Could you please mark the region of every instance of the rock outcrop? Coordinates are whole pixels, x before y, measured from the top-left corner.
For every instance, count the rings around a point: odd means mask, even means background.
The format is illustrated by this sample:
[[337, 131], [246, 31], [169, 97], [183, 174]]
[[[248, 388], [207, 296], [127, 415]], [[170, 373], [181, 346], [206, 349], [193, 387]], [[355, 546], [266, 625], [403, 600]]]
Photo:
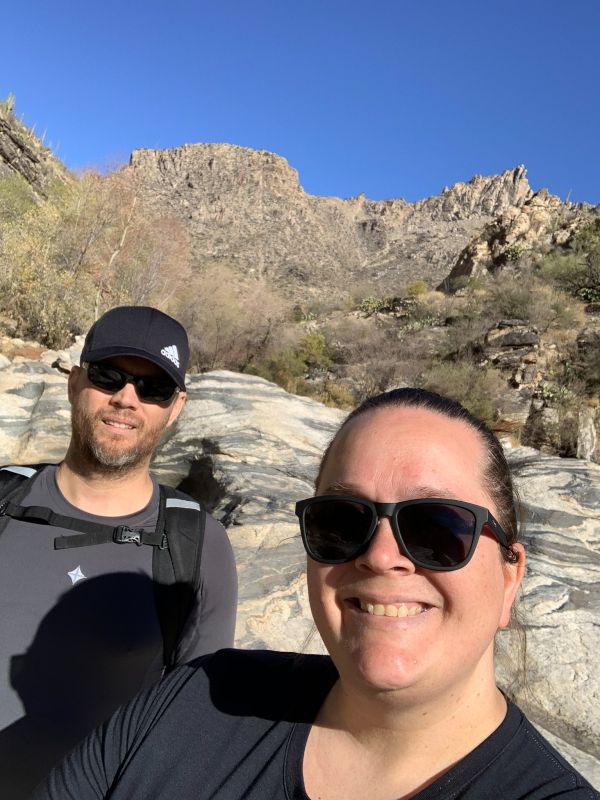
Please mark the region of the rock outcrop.
[[446, 276], [461, 250], [492, 218], [510, 208], [520, 208], [532, 195], [523, 166], [492, 177], [477, 176], [467, 183], [458, 183], [437, 196], [410, 204], [401, 199], [371, 201], [362, 195], [347, 199], [312, 196], [302, 191], [296, 171], [279, 155], [225, 144], [193, 144], [167, 150], [135, 150], [129, 163], [139, 183], [141, 193], [157, 212], [173, 214], [184, 223], [192, 238], [197, 265], [229, 264], [243, 274], [264, 275], [293, 294], [320, 293], [324, 286], [340, 293], [355, 283], [369, 283], [374, 291], [393, 292], [410, 280], [424, 279], [434, 284]]
[[576, 205], [565, 204], [557, 197], [543, 189], [534, 194], [530, 193], [519, 206], [515, 205], [503, 211], [491, 222], [463, 249], [449, 274], [439, 286], [445, 290], [453, 290], [469, 279], [496, 272], [512, 262], [524, 259], [529, 261], [554, 247], [565, 245], [581, 227], [591, 221], [594, 215], [592, 209], [584, 204]]
[[[293, 511], [294, 500], [310, 495], [318, 458], [340, 421], [342, 413], [305, 398], [296, 397], [259, 378], [225, 371], [191, 376], [186, 414], [176, 432], [166, 441], [153, 467], [162, 480], [200, 497], [227, 526], [236, 553], [240, 579], [240, 600], [236, 642], [242, 646], [292, 649], [321, 647], [310, 620], [304, 577], [304, 558]], [[507, 450], [522, 496], [529, 567], [522, 595], [528, 641], [528, 687], [513, 686], [520, 703], [558, 746], [596, 785], [600, 786], [600, 675], [597, 668], [600, 634], [600, 466], [584, 461], [547, 457], [529, 448]], [[0, 463], [32, 463], [61, 459], [66, 447], [70, 428], [65, 374], [52, 363], [66, 369], [76, 351], [44, 354], [32, 361], [33, 348], [17, 342], [10, 357], [0, 363]], [[516, 658], [510, 637], [501, 638], [499, 677], [504, 686], [511, 685]]]
[[65, 167], [54, 155], [33, 133], [14, 116], [10, 101], [0, 102], [0, 173], [10, 171], [14, 172], [22, 176], [38, 196], [45, 197], [50, 183], [56, 180], [64, 183], [69, 180], [69, 174]]

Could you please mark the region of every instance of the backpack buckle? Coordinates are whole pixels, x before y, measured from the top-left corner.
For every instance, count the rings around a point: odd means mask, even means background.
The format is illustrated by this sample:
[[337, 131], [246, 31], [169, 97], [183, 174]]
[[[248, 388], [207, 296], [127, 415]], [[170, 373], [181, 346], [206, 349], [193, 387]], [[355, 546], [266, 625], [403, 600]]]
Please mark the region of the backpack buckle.
[[4, 502], [0, 504], [0, 516], [4, 516], [8, 503], [6, 502]]
[[123, 525], [116, 528], [113, 534], [113, 542], [121, 544], [134, 543], [140, 547], [142, 544], [140, 532]]

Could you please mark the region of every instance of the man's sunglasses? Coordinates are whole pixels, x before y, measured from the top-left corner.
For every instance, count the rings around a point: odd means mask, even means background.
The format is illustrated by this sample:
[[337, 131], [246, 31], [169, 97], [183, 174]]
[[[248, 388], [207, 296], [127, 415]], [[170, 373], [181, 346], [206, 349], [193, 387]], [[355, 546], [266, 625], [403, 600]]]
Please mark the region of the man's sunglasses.
[[145, 402], [158, 403], [169, 401], [178, 389], [175, 383], [167, 376], [136, 376], [114, 366], [101, 362], [85, 363], [81, 366], [86, 370], [89, 381], [96, 387], [102, 390], [114, 393], [119, 391], [129, 382], [133, 383], [140, 399]]
[[457, 500], [432, 498], [408, 500], [396, 503], [377, 503], [355, 497], [332, 495], [313, 497], [297, 502], [295, 511], [299, 519], [304, 547], [311, 558], [324, 564], [338, 564], [352, 561], [367, 550], [377, 528], [380, 517], [388, 517], [395, 538], [401, 550], [416, 566], [435, 571], [449, 571], [459, 569], [468, 563], [474, 552], [483, 527], [487, 526], [502, 547], [510, 551], [505, 532], [487, 508]]

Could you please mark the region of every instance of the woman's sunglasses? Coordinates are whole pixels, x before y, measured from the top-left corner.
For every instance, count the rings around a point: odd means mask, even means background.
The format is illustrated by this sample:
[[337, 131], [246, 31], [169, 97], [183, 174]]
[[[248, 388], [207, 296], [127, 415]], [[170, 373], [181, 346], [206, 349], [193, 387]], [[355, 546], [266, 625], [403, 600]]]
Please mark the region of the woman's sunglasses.
[[295, 511], [299, 519], [304, 547], [311, 558], [324, 564], [339, 564], [353, 560], [366, 551], [376, 531], [380, 517], [388, 517], [395, 538], [401, 550], [416, 566], [436, 571], [451, 571], [465, 566], [471, 558], [484, 525], [488, 528], [503, 548], [510, 550], [505, 532], [487, 508], [456, 500], [431, 498], [410, 500], [396, 503], [377, 503], [355, 497], [331, 495], [314, 497], [297, 502]]
[[133, 383], [140, 399], [145, 402], [158, 403], [169, 401], [178, 389], [175, 383], [167, 376], [136, 376], [114, 366], [100, 362], [86, 363], [82, 363], [82, 368], [86, 370], [89, 381], [96, 387], [102, 390], [114, 393], [119, 391], [129, 382]]

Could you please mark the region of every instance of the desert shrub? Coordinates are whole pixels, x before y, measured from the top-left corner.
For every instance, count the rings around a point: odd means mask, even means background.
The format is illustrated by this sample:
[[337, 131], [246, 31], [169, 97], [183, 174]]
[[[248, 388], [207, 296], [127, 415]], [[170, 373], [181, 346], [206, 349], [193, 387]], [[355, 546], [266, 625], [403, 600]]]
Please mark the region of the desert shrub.
[[516, 242], [511, 245], [505, 248], [504, 253], [504, 258], [507, 263], [513, 263], [518, 262], [521, 258], [523, 254], [525, 249], [523, 243]]
[[357, 305], [357, 309], [368, 316], [372, 315], [379, 312], [391, 310], [395, 299], [389, 296], [383, 297], [379, 297], [370, 295], [363, 298]]
[[[326, 373], [332, 363], [323, 334], [317, 331], [311, 331], [298, 338], [296, 342], [280, 349], [275, 349], [274, 344], [245, 367], [244, 371], [254, 374], [276, 383], [291, 392], [312, 396], [335, 406], [334, 398], [337, 394], [342, 399], [342, 388], [332, 384], [330, 390], [326, 389], [330, 382]], [[324, 380], [318, 380], [324, 376]]]
[[0, 223], [9, 223], [19, 218], [35, 205], [35, 199], [32, 190], [25, 180], [19, 175], [12, 172], [6, 175], [0, 176]]
[[505, 382], [497, 372], [479, 367], [470, 361], [466, 360], [437, 362], [424, 374], [420, 383], [424, 388], [441, 393], [462, 403], [472, 413], [490, 424], [497, 418], [499, 401], [506, 388]]
[[202, 371], [220, 368], [248, 371], [250, 366], [260, 361], [270, 349], [274, 338], [276, 339], [289, 311], [289, 305], [277, 292], [266, 287], [262, 281], [244, 282], [227, 264], [217, 264], [194, 276], [185, 288], [185, 294], [176, 296], [177, 315], [188, 331], [190, 339], [190, 368]]
[[34, 338], [51, 347], [64, 346], [74, 333], [81, 332], [80, 326], [89, 323], [94, 287], [88, 276], [66, 267], [60, 256], [62, 248], [61, 242], [64, 207], [61, 196], [33, 207], [4, 227], [0, 248], [0, 293], [2, 309], [14, 319], [21, 335]]
[[436, 292], [425, 292], [412, 300], [406, 307], [407, 314], [398, 333], [401, 337], [407, 333], [445, 324], [447, 303], [447, 299], [442, 293]]
[[444, 356], [455, 356], [461, 358], [471, 358], [482, 351], [484, 344], [485, 337], [491, 325], [490, 317], [483, 314], [483, 309], [474, 305], [465, 308], [460, 315], [453, 317], [447, 331], [447, 336], [445, 348], [439, 355]]
[[130, 173], [122, 172], [103, 177], [90, 172], [69, 183], [52, 186], [46, 200], [37, 202], [3, 225], [0, 241], [0, 308], [16, 321], [20, 335], [32, 337], [49, 346], [63, 346], [108, 308], [118, 304], [145, 303], [165, 307], [177, 289], [189, 276], [189, 247], [180, 225], [173, 220], [157, 219], [140, 201], [134, 180]]
[[589, 351], [581, 355], [579, 359], [579, 367], [581, 376], [588, 393], [600, 393], [600, 348]]
[[297, 352], [309, 371], [313, 372], [316, 370], [328, 370], [332, 365], [332, 359], [327, 348], [325, 337], [321, 332], [314, 331], [305, 335], [299, 343]]
[[552, 377], [555, 383], [569, 392], [570, 396], [575, 398], [600, 393], [600, 347], [592, 347], [582, 350], [572, 341], [566, 350], [566, 356], [554, 370]]
[[328, 349], [336, 366], [336, 372], [345, 376], [354, 393], [354, 401], [359, 402], [369, 396], [397, 384], [401, 381], [400, 363], [402, 348], [398, 340], [395, 324], [388, 327], [380, 326], [374, 318], [345, 317], [330, 322], [326, 328], [325, 333]]
[[422, 280], [417, 280], [408, 284], [406, 288], [406, 292], [407, 296], [414, 299], [422, 296], [428, 292], [429, 288], [426, 282]]
[[461, 290], [478, 291], [485, 288], [486, 281], [483, 276], [475, 275], [460, 275], [452, 278], [451, 280], [447, 279], [444, 282], [444, 291], [448, 290], [453, 293]]
[[356, 402], [354, 395], [347, 386], [332, 380], [325, 380], [323, 386], [315, 396], [315, 400], [319, 400], [327, 406], [332, 406], [336, 408], [352, 408]]
[[505, 278], [495, 282], [490, 289], [491, 308], [494, 312], [496, 319], [505, 318], [518, 319], [530, 321], [530, 308], [532, 300], [532, 287], [521, 279], [515, 277], [509, 280]]
[[538, 328], [541, 332], [545, 332], [551, 328], [555, 329], [570, 330], [583, 323], [584, 313], [581, 304], [564, 291], [551, 286], [538, 284], [532, 296], [530, 306], [530, 322]]
[[246, 368], [246, 372], [262, 377], [281, 386], [288, 391], [300, 393], [307, 393], [301, 391], [301, 378], [303, 383], [306, 370], [306, 365], [299, 353], [292, 349], [286, 349], [257, 359]]
[[503, 318], [521, 319], [534, 326], [543, 333], [551, 329], [572, 329], [583, 321], [584, 314], [580, 302], [559, 288], [535, 276], [516, 273], [502, 273], [491, 282], [486, 296], [483, 300], [481, 307], [481, 315], [488, 320], [490, 325]]
[[549, 253], [538, 262], [537, 268], [544, 279], [551, 281], [564, 290], [586, 302], [600, 301], [600, 221], [596, 221], [585, 227], [574, 236], [566, 250]]

